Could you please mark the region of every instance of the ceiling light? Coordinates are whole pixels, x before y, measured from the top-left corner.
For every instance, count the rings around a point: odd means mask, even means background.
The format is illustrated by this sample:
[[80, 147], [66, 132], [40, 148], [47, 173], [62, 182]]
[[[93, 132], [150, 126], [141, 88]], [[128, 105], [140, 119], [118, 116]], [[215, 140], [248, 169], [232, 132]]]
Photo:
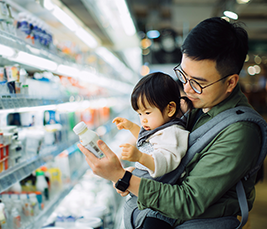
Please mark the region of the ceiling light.
[[129, 36], [131, 36], [135, 34], [136, 32], [136, 30], [130, 14], [127, 6], [125, 0], [116, 0], [115, 2], [119, 12], [121, 20], [122, 25], [126, 34]]
[[126, 80], [131, 81], [132, 77], [133, 79], [133, 74], [131, 70], [122, 62], [117, 58], [114, 54], [104, 47], [98, 47], [96, 50], [96, 54], [99, 56], [112, 67], [113, 67], [113, 69], [120, 73], [120, 75], [126, 79]]
[[84, 29], [80, 27], [80, 29], [79, 27], [75, 33], [76, 35], [77, 36], [87, 45], [91, 48], [96, 48], [98, 45], [98, 43], [96, 39]]
[[151, 39], [154, 39], [159, 37], [160, 36], [160, 32], [157, 30], [151, 30], [147, 32], [147, 37]]
[[43, 4], [46, 9], [50, 11], [54, 9], [55, 5], [50, 1], [52, 0], [44, 0]]
[[144, 76], [148, 74], [149, 74], [150, 70], [150, 69], [147, 65], [143, 65], [140, 72], [141, 75]]
[[249, 2], [251, 0], [237, 0], [235, 1], [239, 4], [245, 4]]
[[259, 65], [254, 65], [255, 73], [258, 74], [261, 72], [261, 69]]
[[260, 64], [262, 61], [261, 56], [260, 58], [257, 54], [254, 58], [254, 62], [257, 64]]
[[228, 17], [232, 19], [237, 20], [238, 19], [238, 15], [235, 13], [231, 11], [224, 11], [223, 14]]
[[142, 49], [146, 49], [152, 45], [152, 43], [150, 39], [145, 38], [141, 40], [141, 45]]
[[249, 66], [247, 70], [247, 71], [249, 74], [250, 75], [255, 75], [256, 73], [256, 71], [254, 67], [253, 66]]
[[220, 17], [228, 22], [230, 22], [230, 19], [228, 17], [224, 16], [222, 17]]
[[72, 31], [76, 31], [78, 28], [78, 26], [74, 20], [67, 14], [61, 9], [57, 6], [55, 5], [53, 10], [52, 13], [57, 19], [69, 29]]
[[245, 61], [246, 62], [250, 61], [249, 60], [249, 55], [247, 53]]

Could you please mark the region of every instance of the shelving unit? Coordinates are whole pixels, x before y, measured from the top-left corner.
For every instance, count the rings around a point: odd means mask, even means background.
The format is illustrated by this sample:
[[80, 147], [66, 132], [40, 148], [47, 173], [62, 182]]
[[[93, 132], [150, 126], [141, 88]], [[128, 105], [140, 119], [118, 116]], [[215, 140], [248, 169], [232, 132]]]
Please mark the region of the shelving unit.
[[[55, 48], [49, 49], [32, 45], [16, 36], [7, 32], [0, 30], [0, 61], [1, 65], [11, 65], [18, 64], [23, 68], [28, 69], [32, 72], [37, 71], [49, 71], [55, 74], [64, 75], [58, 67], [62, 65], [78, 69], [78, 73], [88, 74], [86, 84], [95, 83], [96, 86], [115, 91], [111, 94], [116, 97], [121, 95], [126, 98], [132, 86], [126, 78], [125, 82], [118, 77], [113, 77], [109, 75], [103, 76], [100, 72], [95, 75], [91, 74], [89, 67], [84, 65], [75, 63], [70, 57], [63, 53], [58, 52]], [[4, 171], [0, 172], [0, 193], [6, 191], [15, 184], [28, 176], [41, 166], [50, 161], [64, 151], [70, 154], [78, 150], [77, 146], [78, 136], [70, 134], [69, 138], [55, 145], [43, 146], [37, 155], [30, 158], [24, 159], [20, 162]], [[54, 97], [50, 93], [50, 97], [20, 94], [1, 94], [0, 90], [0, 113], [29, 112], [22, 108], [36, 108], [36, 112], [41, 106], [43, 111], [51, 105], [55, 107], [62, 104], [70, 102], [70, 97], [65, 95], [59, 96], [60, 92]], [[47, 219], [53, 212], [60, 203], [69, 193], [89, 168], [85, 160], [70, 176], [71, 178], [67, 184], [63, 184], [62, 189], [53, 195], [38, 216], [19, 229], [34, 229], [41, 228]], [[113, 134], [113, 128], [117, 128], [115, 125], [111, 126], [111, 119], [101, 124], [106, 130], [107, 139], [102, 139], [108, 142], [108, 138], [112, 139], [113, 145], [118, 144], [108, 135]], [[55, 63], [54, 69], [49, 68], [44, 65], [30, 64], [23, 60], [28, 57], [35, 58], [40, 62]], [[96, 95], [89, 98], [80, 97], [81, 99], [90, 101], [110, 97], [106, 93], [104, 96]], [[127, 117], [127, 113], [125, 107], [114, 112], [110, 118], [115, 118], [120, 112], [123, 117]], [[65, 76], [73, 77], [77, 80], [80, 78], [72, 73]], [[106, 82], [103, 85], [98, 82], [106, 78]], [[22, 53], [25, 58], [16, 58]], [[88, 78], [93, 77], [92, 83]], [[2, 52], [3, 49], [7, 49], [7, 52]], [[127, 109], [129, 105], [127, 100]], [[114, 74], [119, 74], [114, 72]]]
[[[46, 163], [49, 159], [53, 158], [59, 154], [64, 150], [71, 146], [77, 142], [77, 139], [73, 140], [71, 140], [61, 143], [58, 145], [48, 147], [44, 148], [40, 154], [40, 155], [34, 157], [28, 160], [18, 164], [14, 167], [10, 168], [7, 170], [0, 173], [0, 193], [6, 190], [17, 182], [23, 179], [29, 175], [38, 168]], [[72, 150], [76, 148], [74, 145]]]
[[72, 179], [71, 183], [69, 184], [64, 185], [62, 189], [54, 196], [53, 195], [51, 199], [47, 205], [41, 212], [29, 225], [25, 225], [24, 229], [34, 229], [41, 228], [41, 227], [46, 221], [63, 199], [67, 196], [74, 186], [80, 179], [86, 171], [88, 168], [88, 166], [86, 162], [85, 163], [81, 165], [77, 171], [76, 171], [71, 175]]
[[49, 99], [37, 98], [33, 96], [28, 96], [17, 94], [11, 94], [7, 95], [0, 95], [0, 110], [17, 108], [28, 107], [32, 107], [50, 105], [55, 105], [60, 104], [66, 102], [68, 102], [67, 98], [63, 99], [64, 98], [54, 99]]
[[[70, 154], [78, 150], [77, 146], [78, 138], [76, 135], [70, 135], [68, 139], [56, 145], [42, 147], [38, 155], [19, 163], [15, 166], [8, 169], [0, 173], [0, 193], [7, 190], [17, 182], [22, 180], [28, 176], [38, 168], [54, 158], [65, 150], [69, 154]], [[71, 182], [63, 186], [63, 188], [53, 196], [39, 215], [26, 225], [19, 229], [34, 229], [41, 228], [47, 219], [53, 212], [60, 203], [69, 193], [82, 176], [89, 168], [88, 165], [84, 159], [84, 163], [71, 174]], [[13, 95], [2, 95], [0, 98], [0, 103], [2, 107], [1, 111], [8, 113], [10, 109], [13, 110], [20, 108], [35, 107], [37, 111], [39, 107], [51, 107], [48, 105], [55, 105], [62, 104], [67, 100], [59, 99], [49, 99], [37, 98], [33, 96]], [[107, 130], [107, 135], [109, 135], [116, 126], [111, 124], [111, 120], [101, 124], [105, 126]], [[127, 116], [127, 110], [125, 107], [118, 110], [121, 116]], [[119, 114], [113, 112], [111, 119]], [[112, 139], [113, 145], [116, 138]], [[128, 134], [124, 135], [125, 138]]]
[[[12, 49], [16, 52], [20, 52], [19, 51], [27, 53], [33, 55], [37, 57], [44, 58], [44, 59], [56, 62], [59, 66], [61, 64], [78, 67], [76, 68], [83, 67], [78, 65], [74, 62], [66, 55], [62, 53], [61, 56], [59, 53], [53, 52], [50, 50], [42, 48], [38, 48], [13, 35], [4, 31], [0, 30], [0, 44], [8, 47]], [[14, 55], [8, 56], [10, 55], [3, 55], [3, 58], [7, 58], [8, 60], [16, 62], [16, 59], [12, 56]], [[38, 67], [34, 66], [32, 67], [34, 67], [38, 69]], [[51, 69], [46, 69], [49, 70], [53, 70]], [[53, 72], [57, 73], [56, 71]]]

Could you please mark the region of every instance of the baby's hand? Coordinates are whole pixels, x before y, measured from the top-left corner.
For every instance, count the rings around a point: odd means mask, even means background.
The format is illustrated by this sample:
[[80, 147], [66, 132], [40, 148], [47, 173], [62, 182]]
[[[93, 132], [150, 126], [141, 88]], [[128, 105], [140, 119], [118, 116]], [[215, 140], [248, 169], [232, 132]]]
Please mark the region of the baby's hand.
[[130, 121], [124, 118], [118, 117], [116, 117], [112, 122], [113, 124], [114, 122], [119, 130], [123, 129], [130, 130], [130, 129], [133, 125], [134, 124]]
[[123, 160], [125, 160], [133, 162], [139, 162], [140, 158], [141, 158], [142, 154], [136, 147], [130, 144], [126, 144], [128, 143], [124, 144], [123, 144], [119, 146], [123, 148], [121, 155]]

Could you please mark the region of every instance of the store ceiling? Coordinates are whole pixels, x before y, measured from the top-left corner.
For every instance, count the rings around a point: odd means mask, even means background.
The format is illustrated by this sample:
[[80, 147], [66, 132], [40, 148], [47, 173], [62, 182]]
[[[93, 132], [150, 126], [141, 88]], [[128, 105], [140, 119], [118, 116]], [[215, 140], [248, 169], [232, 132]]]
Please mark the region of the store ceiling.
[[[222, 16], [222, 12], [227, 9], [230, 9], [238, 13], [239, 17], [238, 21], [244, 22], [249, 35], [250, 40], [253, 40], [254, 48], [256, 48], [254, 43], [258, 41], [260, 46], [264, 46], [267, 42], [267, 0], [252, 0], [247, 4], [240, 5], [234, 0], [155, 0], [128, 0], [127, 3], [138, 31], [143, 31], [145, 32], [150, 29], [161, 29], [170, 28], [174, 30], [178, 35], [183, 36], [197, 24], [197, 23], [206, 18], [216, 16]], [[101, 27], [88, 12], [84, 6], [81, 0], [60, 0], [69, 8], [96, 34], [100, 37], [104, 44], [108, 44], [111, 42]], [[267, 52], [267, 47], [263, 47], [266, 52]]]
[[[141, 38], [148, 29], [156, 29], [160, 30], [165, 29], [169, 29], [173, 30], [178, 38], [177, 42], [181, 44], [187, 33], [199, 22], [207, 18], [215, 16], [223, 16], [222, 13], [225, 9], [232, 10], [238, 13], [239, 17], [238, 21], [245, 23], [245, 27], [248, 32], [250, 41], [250, 51], [260, 55], [267, 54], [267, 0], [252, 0], [247, 4], [240, 5], [234, 0], [126, 0], [133, 19], [140, 37]], [[60, 0], [65, 5], [93, 32], [99, 37], [103, 45], [112, 48], [112, 41], [106, 32], [103, 25], [99, 21], [93, 11], [88, 9], [84, 4], [85, 1], [92, 2], [94, 0]], [[35, 5], [43, 1], [44, 0], [13, 0], [17, 4], [32, 12], [46, 21], [52, 20], [54, 25], [58, 24], [45, 14], [45, 10], [39, 6], [37, 10]], [[61, 26], [57, 25], [57, 29], [52, 31], [59, 37], [73, 36], [73, 35]], [[112, 0], [104, 0], [108, 1]]]

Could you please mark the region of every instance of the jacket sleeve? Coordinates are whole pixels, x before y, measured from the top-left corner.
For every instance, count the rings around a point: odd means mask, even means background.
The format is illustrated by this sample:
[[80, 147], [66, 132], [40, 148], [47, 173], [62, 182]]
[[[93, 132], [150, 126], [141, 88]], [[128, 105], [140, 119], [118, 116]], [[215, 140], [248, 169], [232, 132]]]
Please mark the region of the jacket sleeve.
[[[226, 195], [229, 190], [234, 190], [235, 184], [255, 165], [260, 151], [261, 143], [261, 136], [259, 128], [254, 124], [246, 122], [240, 122], [231, 125], [219, 134], [200, 154], [196, 155], [188, 165], [186, 169], [187, 173], [183, 181], [178, 185], [163, 184], [155, 181], [142, 178], [139, 189], [138, 202], [139, 209], [151, 208], [160, 212], [166, 216], [184, 221], [198, 217], [207, 212], [215, 217], [219, 217], [225, 214], [226, 208], [224, 200], [233, 199], [236, 204], [236, 194], [231, 193]], [[218, 212], [210, 211], [211, 208], [218, 203], [222, 204]], [[248, 191], [245, 186], [247, 197], [253, 188], [253, 183]], [[209, 215], [204, 216], [209, 217]]]
[[175, 169], [179, 164], [182, 158], [185, 154], [187, 150], [188, 142], [189, 131], [185, 130], [177, 125], [174, 125], [159, 131], [148, 140], [152, 145], [154, 150], [151, 155], [154, 158], [155, 168], [154, 173], [152, 170], [148, 170], [150, 174], [153, 178], [161, 176]]

